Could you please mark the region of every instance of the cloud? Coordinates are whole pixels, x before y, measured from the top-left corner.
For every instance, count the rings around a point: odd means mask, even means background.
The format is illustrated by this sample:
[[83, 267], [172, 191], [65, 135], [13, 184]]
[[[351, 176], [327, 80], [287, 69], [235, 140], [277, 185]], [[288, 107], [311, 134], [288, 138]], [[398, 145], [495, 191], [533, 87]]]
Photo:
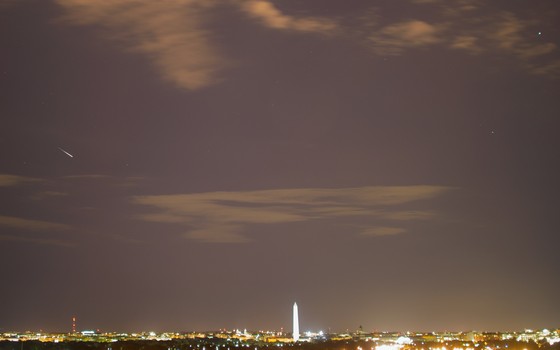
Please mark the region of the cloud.
[[534, 73], [540, 75], [552, 77], [559, 77], [560, 75], [560, 60], [556, 60], [548, 63], [532, 64], [528, 68]]
[[[194, 90], [213, 85], [220, 81], [220, 72], [230, 66], [232, 61], [223, 57], [222, 53], [213, 42], [210, 24], [211, 10], [225, 3], [215, 0], [177, 0], [155, 1], [131, 0], [55, 0], [57, 4], [66, 10], [66, 15], [62, 18], [63, 22], [78, 25], [94, 25], [103, 28], [103, 36], [123, 45], [125, 50], [144, 54], [149, 58], [164, 79], [184, 89]], [[311, 17], [298, 18], [284, 14], [267, 0], [240, 0], [229, 3], [239, 7], [247, 14], [260, 20], [263, 25], [276, 29], [326, 33], [331, 32], [338, 26], [335, 22], [327, 18]]]
[[214, 16], [218, 14], [217, 10], [232, 11], [238, 10], [267, 28], [302, 33], [336, 34], [337, 38], [365, 43], [378, 55], [400, 55], [410, 50], [429, 47], [446, 48], [473, 54], [498, 53], [517, 58], [527, 70], [538, 74], [557, 73], [556, 69], [550, 58], [537, 62], [545, 68], [532, 68], [537, 64], [536, 60], [558, 51], [558, 45], [541, 37], [538, 41], [526, 34], [535, 30], [536, 26], [553, 28], [555, 24], [550, 18], [524, 19], [512, 12], [498, 11], [487, 2], [476, 0], [406, 0], [401, 6], [413, 7], [401, 13], [419, 13], [418, 17], [406, 17], [384, 16], [384, 4], [378, 4], [362, 11], [360, 17], [335, 19], [322, 16], [298, 16], [285, 13], [270, 0], [233, 0], [226, 2], [215, 0], [177, 0], [155, 1], [133, 0], [55, 0], [65, 11], [64, 22], [76, 25], [88, 25], [102, 28], [101, 35], [121, 45], [126, 51], [139, 53], [147, 57], [163, 79], [187, 90], [195, 90], [211, 86], [221, 81], [223, 71], [232, 65], [233, 60], [225, 57], [213, 37], [219, 23]]
[[311, 17], [297, 18], [283, 13], [269, 1], [265, 0], [249, 0], [241, 2], [242, 9], [251, 16], [258, 19], [266, 26], [271, 28], [311, 32], [327, 33], [331, 32], [337, 28], [337, 23], [327, 18]]
[[454, 49], [460, 49], [465, 50], [472, 53], [478, 53], [482, 51], [482, 48], [477, 44], [478, 40], [477, 37], [470, 35], [461, 35], [454, 38], [450, 44], [450, 47]]
[[500, 15], [490, 35], [490, 39], [494, 41], [500, 49], [511, 53], [524, 60], [548, 54], [556, 50], [557, 48], [556, 44], [549, 42], [542, 42], [530, 41], [526, 39], [526, 33], [531, 25], [531, 21], [522, 20], [513, 14], [507, 12]]
[[361, 235], [366, 236], [386, 236], [400, 234], [405, 232], [407, 231], [403, 228], [397, 227], [370, 227], [372, 228], [367, 228], [360, 232]]
[[383, 23], [396, 15], [384, 16], [384, 5], [379, 4], [363, 11], [361, 17], [335, 19], [322, 16], [297, 16], [285, 13], [270, 0], [234, 0], [227, 2], [216, 0], [177, 0], [155, 1], [133, 0], [54, 0], [66, 11], [63, 22], [78, 25], [91, 25], [102, 29], [101, 35], [121, 45], [126, 51], [139, 53], [147, 57], [163, 79], [187, 90], [196, 90], [216, 84], [222, 80], [222, 72], [232, 65], [233, 60], [224, 56], [213, 36], [219, 22], [213, 20], [219, 9], [227, 11], [239, 10], [262, 25], [272, 29], [304, 33], [336, 34], [337, 38], [366, 43], [378, 55], [400, 55], [412, 49], [435, 47], [458, 50], [473, 54], [496, 53], [512, 56], [521, 61], [528, 71], [539, 74], [557, 73], [556, 65], [547, 57], [544, 62], [538, 62], [543, 68], [535, 68], [536, 60], [558, 51], [557, 44], [543, 38], [537, 40], [529, 35], [537, 26], [553, 28], [555, 24], [550, 18], [524, 19], [512, 12], [498, 11], [487, 2], [476, 0], [410, 0], [401, 5], [412, 7], [401, 13], [419, 13], [419, 17], [402, 17]]
[[141, 183], [146, 179], [143, 177], [135, 176], [131, 176], [129, 177], [125, 177], [120, 185], [120, 186], [125, 187], [136, 187], [141, 185]]
[[44, 245], [48, 245], [64, 247], [71, 247], [76, 245], [70, 242], [62, 240], [50, 239], [31, 237], [24, 237], [9, 235], [0, 235], [0, 241], [5, 241], [20, 242], [38, 244]]
[[68, 194], [68, 193], [56, 191], [44, 191], [40, 193], [39, 194], [39, 195], [46, 196], [53, 196], [57, 197], [62, 196], [67, 196]]
[[436, 30], [435, 26], [425, 22], [417, 20], [413, 20], [407, 22], [397, 23], [386, 27], [381, 31], [385, 34], [405, 45], [418, 46], [431, 44], [438, 41], [436, 37]]
[[61, 178], [68, 179], [109, 179], [112, 177], [108, 175], [98, 174], [82, 174], [80, 175], [70, 175], [64, 176]]
[[[489, 2], [477, 0], [409, 0], [407, 4], [413, 8], [402, 12], [404, 13], [418, 12], [418, 18], [395, 18], [395, 15], [384, 17], [384, 6], [379, 5], [372, 9], [369, 19], [358, 21], [360, 27], [354, 31], [363, 34], [363, 40], [377, 55], [402, 55], [413, 49], [424, 48], [451, 49], [477, 55], [500, 55], [516, 59], [520, 66], [532, 73], [556, 77], [560, 77], [556, 62], [558, 50], [558, 44], [552, 41], [552, 36], [546, 36], [546, 32], [552, 32], [556, 25], [558, 13], [551, 8], [551, 13], [536, 12], [526, 13], [497, 9]], [[391, 17], [396, 19], [382, 23]]]
[[521, 38], [520, 31], [524, 29], [524, 24], [511, 13], [507, 13], [502, 16], [503, 18], [497, 23], [494, 32], [490, 35], [498, 44], [501, 49], [511, 50], [521, 42]]
[[410, 0], [411, 4], [424, 5], [428, 5], [435, 6], [444, 15], [449, 17], [453, 17], [461, 15], [478, 9], [481, 5], [480, 0]]
[[16, 186], [25, 183], [34, 182], [38, 182], [43, 181], [40, 179], [15, 175], [5, 174], [0, 174], [0, 187], [5, 187]]
[[411, 3], [418, 4], [437, 4], [441, 3], [441, 0], [411, 0]]
[[36, 231], [59, 230], [64, 230], [71, 229], [69, 225], [51, 222], [45, 221], [35, 220], [16, 217], [6, 216], [0, 216], [0, 226], [3, 226], [17, 229], [26, 230]]
[[177, 0], [155, 1], [131, 0], [57, 0], [55, 1], [67, 11], [64, 21], [79, 25], [98, 25], [105, 29], [104, 33], [107, 37], [120, 43], [128, 50], [145, 54], [157, 68], [164, 79], [173, 83], [182, 88], [193, 90], [209, 86], [219, 81], [219, 72], [228, 65], [211, 41], [209, 31], [205, 29], [207, 10], [217, 3], [213, 0]]
[[447, 0], [441, 2], [441, 6], [444, 7], [442, 11], [444, 16], [456, 18], [460, 16], [473, 15], [474, 11], [478, 10], [482, 3], [478, 0], [456, 0], [452, 2]]
[[145, 178], [143, 177], [119, 177], [101, 174], [80, 174], [78, 175], [72, 175], [62, 176], [61, 179], [65, 180], [69, 180], [78, 182], [84, 181], [88, 181], [92, 183], [104, 183], [125, 188], [130, 187], [138, 187]]
[[251, 241], [243, 233], [250, 225], [265, 225], [295, 223], [299, 222], [338, 219], [343, 222], [354, 219], [377, 220], [402, 222], [413, 220], [426, 220], [436, 216], [433, 212], [421, 210], [404, 210], [399, 206], [408, 205], [414, 202], [433, 198], [446, 192], [449, 188], [436, 186], [398, 186], [376, 187], [368, 187], [333, 189], [315, 188], [285, 189], [233, 192], [213, 192], [189, 194], [138, 196], [132, 198], [133, 203], [150, 207], [153, 211], [140, 216], [141, 220], [159, 223], [176, 225], [187, 228], [186, 237], [197, 241], [213, 243], [241, 243]]
[[389, 25], [382, 28], [378, 31], [370, 36], [369, 40], [373, 42], [375, 51], [381, 54], [399, 54], [405, 50], [403, 49], [427, 46], [440, 42], [442, 40], [437, 36], [441, 29], [436, 26], [420, 20], [410, 20]]
[[56, 198], [65, 197], [69, 195], [67, 192], [55, 191], [41, 191], [32, 196], [31, 198], [35, 200], [43, 200], [49, 198]]
[[402, 211], [397, 211], [383, 212], [383, 217], [390, 220], [404, 221], [415, 220], [423, 220], [432, 219], [438, 215], [432, 211], [424, 211], [416, 210]]

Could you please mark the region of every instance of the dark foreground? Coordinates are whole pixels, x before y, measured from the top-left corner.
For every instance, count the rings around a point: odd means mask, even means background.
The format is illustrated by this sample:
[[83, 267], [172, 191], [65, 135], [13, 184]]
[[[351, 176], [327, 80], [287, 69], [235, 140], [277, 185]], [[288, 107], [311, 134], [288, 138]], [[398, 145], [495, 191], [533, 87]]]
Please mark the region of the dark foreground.
[[560, 350], [560, 343], [550, 344], [545, 342], [539, 343], [534, 342], [512, 341], [470, 342], [460, 341], [438, 342], [424, 342], [401, 346], [393, 344], [359, 340], [327, 341], [308, 343], [278, 343], [274, 344], [258, 343], [234, 345], [222, 344], [210, 341], [196, 342], [181, 339], [165, 341], [143, 340], [108, 342], [81, 341], [77, 342], [73, 341], [54, 343], [56, 342], [26, 341], [0, 341], [0, 350], [256, 350], [262, 349], [277, 350], [285, 349], [290, 350]]

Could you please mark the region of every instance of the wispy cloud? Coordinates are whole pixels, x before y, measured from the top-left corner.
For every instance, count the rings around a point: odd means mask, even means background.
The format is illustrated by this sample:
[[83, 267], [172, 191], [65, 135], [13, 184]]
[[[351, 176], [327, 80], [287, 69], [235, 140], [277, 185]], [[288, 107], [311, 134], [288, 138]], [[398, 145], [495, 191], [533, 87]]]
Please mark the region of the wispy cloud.
[[459, 50], [472, 54], [487, 54], [509, 56], [514, 58], [531, 73], [560, 76], [557, 64], [558, 45], [545, 35], [538, 34], [556, 26], [553, 19], [559, 15], [542, 14], [538, 15], [499, 10], [492, 6], [490, 2], [475, 0], [410, 0], [409, 5], [420, 8], [422, 16], [398, 19], [380, 24], [383, 18], [383, 8], [376, 8], [375, 14], [369, 23], [366, 41], [377, 55], [402, 55], [417, 48], [431, 48]]
[[63, 240], [55, 239], [44, 238], [30, 237], [26, 237], [10, 235], [0, 235], [0, 241], [10, 241], [15, 242], [30, 243], [43, 245], [47, 245], [63, 247], [71, 247], [76, 245], [71, 242]]
[[367, 228], [361, 231], [360, 234], [364, 236], [385, 236], [401, 234], [407, 231], [403, 228], [399, 227], [389, 227], [381, 226], [379, 227], [375, 227]]
[[265, 26], [272, 28], [310, 32], [329, 33], [336, 29], [338, 26], [336, 22], [330, 19], [317, 17], [300, 17], [291, 16], [281, 12], [274, 4], [266, 0], [249, 0], [240, 2], [242, 8], [251, 16], [260, 20]]
[[443, 15], [447, 17], [452, 17], [463, 16], [480, 8], [482, 0], [411, 0], [411, 3], [415, 4], [436, 6], [436, 7], [440, 12]]
[[[132, 198], [133, 203], [151, 207], [156, 211], [140, 216], [141, 220], [183, 226], [187, 229], [186, 237], [203, 242], [216, 243], [242, 243], [250, 240], [244, 233], [250, 225], [281, 224], [340, 218], [347, 219], [351, 217], [370, 220], [399, 222], [428, 219], [434, 216], [433, 212], [421, 210], [404, 210], [399, 206], [421, 200], [426, 200], [441, 195], [449, 188], [436, 186], [403, 186], [401, 187], [368, 187], [333, 189], [311, 188], [266, 190], [238, 192], [213, 192], [190, 194], [139, 196]], [[380, 235], [389, 233], [378, 228], [377, 230], [364, 231], [366, 235]], [[392, 234], [399, 233], [393, 228]]]
[[454, 49], [461, 49], [473, 53], [479, 53], [483, 50], [478, 44], [478, 37], [471, 35], [460, 35], [451, 40], [450, 47]]
[[26, 183], [39, 182], [43, 181], [43, 180], [36, 178], [27, 177], [15, 175], [7, 174], [0, 174], [0, 187], [7, 187], [20, 185]]
[[111, 176], [102, 174], [82, 174], [78, 175], [70, 175], [64, 176], [61, 178], [66, 179], [87, 179], [85, 180], [94, 179], [107, 179], [111, 178]]
[[503, 50], [511, 53], [524, 60], [530, 59], [539, 56], [545, 55], [557, 49], [556, 44], [549, 42], [539, 42], [536, 38], [536, 33], [532, 36], [533, 40], [527, 40], [526, 34], [531, 26], [531, 21], [520, 19], [512, 13], [505, 12], [499, 16], [491, 33], [490, 38], [495, 41], [498, 47]]
[[36, 220], [16, 217], [8, 216], [0, 216], [0, 226], [10, 227], [11, 228], [25, 230], [38, 231], [57, 230], [57, 231], [70, 229], [71, 227], [69, 225], [58, 223], [46, 221]]
[[212, 32], [210, 24], [211, 10], [220, 5], [228, 4], [240, 7], [244, 12], [257, 19], [265, 26], [276, 29], [326, 33], [333, 31], [338, 26], [332, 19], [317, 17], [305, 17], [301, 18], [284, 14], [270, 2], [265, 0], [243, 0], [226, 3], [213, 0], [178, 0], [156, 1], [130, 0], [56, 0], [66, 11], [63, 21], [77, 25], [94, 25], [103, 28], [102, 35], [122, 45], [125, 50], [145, 54], [157, 68], [162, 77], [182, 88], [194, 90], [206, 87], [221, 81], [220, 72], [231, 65], [232, 60], [225, 58], [212, 39]]
[[79, 174], [77, 175], [69, 175], [61, 177], [60, 179], [65, 180], [71, 180], [65, 182], [77, 182], [105, 183], [108, 185], [122, 187], [135, 187], [140, 185], [145, 178], [141, 177], [119, 177], [102, 174]]
[[69, 195], [67, 192], [56, 191], [52, 191], [48, 190], [49, 191], [42, 191], [37, 193], [31, 197], [32, 199], [37, 200], [43, 200], [49, 198], [56, 198], [65, 197]]
[[560, 60], [555, 60], [555, 61], [544, 63], [532, 63], [529, 65], [529, 69], [534, 73], [539, 75], [556, 77], [560, 75]]
[[144, 1], [140, 0], [56, 0], [67, 12], [65, 20], [71, 23], [83, 25], [97, 25], [105, 28], [104, 35], [122, 44], [125, 49], [142, 53], [148, 56], [164, 78], [182, 88], [193, 90], [211, 85], [220, 80], [219, 73], [227, 64], [211, 41], [209, 32], [205, 28], [207, 9], [215, 5], [217, 1], [211, 0], [200, 1], [191, 0]]
[[[0, 227], [3, 227], [2, 232], [0, 235], [0, 241], [10, 241], [15, 242], [28, 243], [66, 247], [74, 246], [75, 244], [69, 240], [50, 237], [37, 237], [32, 234], [37, 234], [50, 233], [54, 231], [59, 232], [68, 232], [68, 230], [72, 228], [70, 225], [60, 223], [9, 216], [0, 216]], [[18, 230], [18, 234], [11, 233], [11, 234], [6, 233], [7, 230], [11, 231]]]
[[369, 39], [374, 45], [375, 51], [382, 54], [398, 54], [403, 52], [406, 48], [421, 47], [431, 45], [437, 43], [442, 40], [438, 36], [439, 29], [435, 25], [419, 20], [410, 20], [389, 25], [382, 28], [378, 31], [372, 34]]
[[385, 16], [383, 3], [362, 11], [362, 16], [352, 18], [341, 18], [287, 13], [270, 0], [233, 0], [226, 2], [215, 0], [178, 0], [156, 1], [130, 0], [55, 0], [65, 11], [64, 22], [78, 25], [90, 25], [102, 29], [99, 34], [119, 44], [126, 51], [140, 53], [148, 58], [162, 78], [183, 89], [196, 90], [221, 82], [225, 70], [233, 65], [234, 59], [225, 56], [214, 36], [218, 29], [214, 20], [220, 11], [235, 11], [245, 14], [245, 18], [272, 29], [305, 34], [311, 33], [332, 35], [339, 40], [350, 40], [364, 43], [379, 55], [402, 55], [412, 50], [433, 48], [457, 50], [471, 54], [497, 53], [517, 58], [531, 72], [541, 74], [552, 74], [558, 71], [554, 58], [542, 58], [558, 51], [557, 44], [549, 40], [528, 35], [538, 27], [554, 27], [554, 20], [536, 20], [525, 14], [497, 10], [490, 2], [479, 0], [409, 0], [402, 3], [402, 7], [412, 7], [401, 13], [418, 13], [418, 16]]

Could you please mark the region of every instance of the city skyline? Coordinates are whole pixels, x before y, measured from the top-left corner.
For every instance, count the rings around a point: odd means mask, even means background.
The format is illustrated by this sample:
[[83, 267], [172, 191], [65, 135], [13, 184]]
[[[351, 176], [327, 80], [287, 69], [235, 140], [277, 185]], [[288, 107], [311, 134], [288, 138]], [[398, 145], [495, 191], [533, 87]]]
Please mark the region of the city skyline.
[[143, 334], [175, 334], [197, 333], [232, 332], [241, 334], [258, 333], [262, 332], [276, 335], [282, 337], [283, 341], [289, 341], [298, 342], [301, 336], [309, 337], [310, 333], [314, 336], [320, 336], [330, 334], [361, 334], [380, 333], [389, 334], [393, 333], [406, 334], [418, 333], [419, 334], [431, 334], [429, 333], [439, 334], [456, 333], [463, 334], [471, 332], [490, 333], [538, 333], [554, 331], [560, 336], [560, 328], [554, 327], [547, 327], [540, 329], [532, 327], [521, 329], [436, 329], [429, 330], [409, 329], [364, 329], [361, 324], [357, 327], [344, 327], [340, 329], [333, 329], [329, 328], [323, 329], [304, 328], [304, 333], [300, 332], [298, 307], [295, 301], [292, 307], [292, 325], [291, 332], [282, 326], [277, 329], [265, 329], [261, 327], [257, 327], [253, 329], [249, 329], [245, 327], [225, 327], [217, 329], [196, 330], [180, 329], [159, 329], [157, 333], [152, 329], [140, 329], [124, 331], [105, 329], [99, 325], [96, 327], [80, 327], [76, 316], [71, 317], [68, 329], [46, 330], [44, 328], [23, 330], [21, 329], [0, 329], [0, 333], [29, 333], [37, 335], [60, 334], [81, 334], [87, 336], [95, 334]]
[[[265, 330], [262, 328], [249, 329], [251, 333], [255, 332], [258, 333], [262, 332], [275, 334], [281, 337], [290, 336], [286, 338], [281, 338], [285, 341], [290, 340], [294, 342], [298, 342], [301, 336], [309, 337], [311, 333], [315, 336], [321, 336], [324, 334], [342, 334], [346, 333], [350, 334], [383, 333], [400, 333], [404, 334], [415, 333], [446, 333], [490, 332], [506, 333], [510, 332], [521, 333], [527, 332], [531, 333], [538, 332], [544, 332], [548, 333], [550, 328], [560, 335], [560, 328], [554, 327], [547, 327], [540, 329], [529, 327], [522, 329], [462, 329], [434, 329], [430, 330], [408, 329], [374, 329], [366, 330], [360, 325], [354, 329], [348, 327], [340, 329], [319, 329], [305, 328], [304, 333], [300, 332], [299, 315], [299, 309], [296, 301], [292, 306], [292, 325], [291, 332], [287, 332], [283, 326], [278, 329], [271, 329]], [[58, 334], [68, 333], [69, 334], [80, 334], [88, 336], [94, 334], [107, 334], [116, 333], [116, 330], [104, 329], [100, 326], [83, 328], [78, 326], [78, 318], [72, 315], [69, 331], [59, 330], [54, 331], [52, 330], [45, 332], [41, 329], [37, 330], [26, 330], [26, 332], [36, 333], [38, 331], [47, 334], [51, 333]], [[233, 332], [243, 334], [247, 334], [248, 329], [246, 327], [225, 327], [218, 329], [194, 330], [184, 330], [173, 329], [159, 330], [164, 336], [170, 332], [192, 333], [201, 332]], [[155, 334], [152, 330], [138, 329], [129, 331], [133, 333], [144, 333]], [[12, 332], [22, 332], [22, 330], [11, 329]], [[0, 333], [8, 331], [4, 329], [0, 329]], [[243, 329], [242, 333], [239, 329]]]
[[[234, 334], [241, 337], [248, 337], [263, 334], [276, 339], [275, 341], [287, 343], [307, 342], [311, 340], [326, 340], [326, 337], [333, 337], [337, 340], [342, 340], [346, 337], [363, 340], [368, 337], [382, 336], [395, 341], [402, 336], [421, 337], [428, 336], [435, 336], [442, 339], [433, 339], [429, 341], [451, 340], [460, 340], [460, 339], [478, 342], [483, 340], [476, 340], [476, 337], [497, 337], [501, 340], [510, 340], [526, 342], [531, 341], [539, 342], [550, 338], [550, 345], [560, 342], [560, 328], [556, 328], [504, 330], [433, 330], [429, 331], [409, 330], [364, 330], [362, 325], [355, 329], [334, 330], [308, 329], [294, 337], [294, 332], [287, 332], [283, 329], [255, 329], [225, 328], [210, 330], [161, 330], [156, 332], [152, 330], [144, 330], [120, 331], [97, 329], [75, 329], [72, 323], [72, 328], [67, 331], [60, 330], [56, 331], [36, 330], [0, 330], [0, 338], [14, 336], [27, 337], [31, 340], [36, 340], [54, 335], [62, 335], [82, 337], [106, 336], [110, 338], [102, 340], [111, 342], [110, 337], [119, 337], [126, 336], [139, 339], [149, 337], [161, 340], [167, 337], [204, 337], [216, 334]], [[80, 341], [91, 341], [82, 338]]]
[[139, 330], [292, 329], [294, 300], [304, 310], [299, 319], [301, 334], [307, 330], [451, 330], [505, 330], [559, 326], [560, 262], [559, 254], [560, 162], [560, 6], [557, 0], [353, 0], [164, 0], [0, 0], [0, 265], [3, 273], [0, 291], [0, 330], [68, 330], [75, 315], [78, 329]]

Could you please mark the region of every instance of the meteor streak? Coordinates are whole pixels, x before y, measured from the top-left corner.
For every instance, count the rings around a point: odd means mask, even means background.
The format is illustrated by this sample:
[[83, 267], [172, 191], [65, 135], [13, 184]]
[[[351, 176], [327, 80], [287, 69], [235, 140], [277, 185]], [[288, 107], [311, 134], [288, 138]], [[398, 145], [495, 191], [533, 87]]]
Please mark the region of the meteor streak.
[[74, 156], [68, 152], [61, 148], [59, 146], [58, 149], [70, 157], [73, 158]]

